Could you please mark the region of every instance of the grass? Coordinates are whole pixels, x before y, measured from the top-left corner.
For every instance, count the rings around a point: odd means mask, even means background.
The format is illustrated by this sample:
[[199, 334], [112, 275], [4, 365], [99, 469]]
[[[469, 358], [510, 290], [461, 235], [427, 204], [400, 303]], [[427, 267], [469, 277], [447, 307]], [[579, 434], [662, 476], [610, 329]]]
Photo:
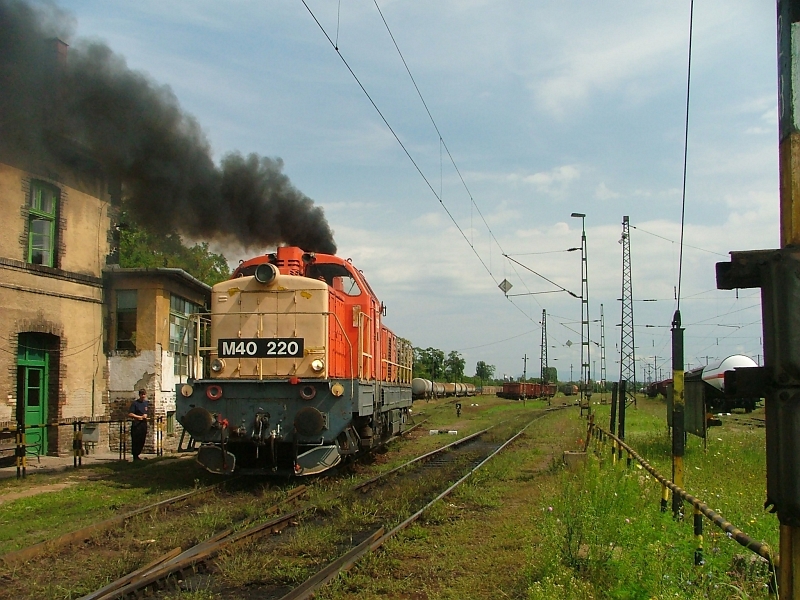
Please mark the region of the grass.
[[212, 482], [212, 478], [198, 471], [193, 461], [169, 459], [148, 461], [144, 466], [132, 463], [116, 463], [54, 474], [34, 474], [23, 480], [9, 479], [0, 482], [0, 495], [66, 482], [72, 484], [58, 491], [43, 493], [0, 504], [0, 554], [19, 549], [74, 530], [103, 519], [109, 518]]
[[[736, 556], [749, 553], [705, 521], [705, 567], [695, 567], [691, 518], [677, 523], [670, 513], [660, 513], [660, 486], [643, 470], [592, 458], [586, 468], [578, 472], [566, 471], [557, 462], [561, 449], [576, 449], [585, 435], [585, 424], [574, 411], [547, 417], [506, 453], [499, 455], [466, 484], [378, 554], [363, 561], [318, 597], [333, 600], [383, 597], [445, 600], [454, 599], [524, 598], [531, 599], [768, 598], [765, 570], [738, 568]], [[777, 547], [777, 520], [761, 508], [764, 492], [764, 430], [730, 426], [712, 431], [707, 452], [696, 439], [689, 442], [686, 455], [686, 487], [749, 534]], [[628, 441], [664, 474], [670, 475], [669, 442], [664, 421], [664, 404], [641, 402], [638, 409], [628, 411]], [[607, 407], [600, 406], [598, 420], [607, 422]]]
[[[704, 520], [704, 567], [695, 567], [691, 514], [681, 523], [660, 510], [660, 485], [644, 470], [611, 463], [608, 450], [601, 461], [591, 453], [586, 467], [574, 473], [561, 467], [561, 450], [578, 450], [586, 436], [586, 423], [572, 407], [535, 422], [522, 437], [381, 550], [362, 559], [354, 569], [317, 594], [317, 598], [330, 600], [384, 598], [431, 600], [508, 598], [531, 599], [768, 598], [766, 571], [736, 557], [751, 554]], [[427, 436], [427, 429], [459, 429], [458, 438], [504, 420], [523, 423], [545, 404], [530, 400], [527, 405], [491, 397], [465, 401], [460, 419], [451, 403], [442, 400], [416, 404], [430, 419], [417, 439], [393, 443], [384, 454], [377, 455], [371, 469], [360, 467], [342, 479], [316, 481], [308, 494], [320, 509], [293, 532], [253, 541], [219, 557], [217, 564], [225, 580], [222, 592], [195, 582], [186, 590], [165, 596], [173, 600], [209, 600], [264, 590], [286, 590], [359, 541], [350, 537], [353, 531], [371, 532], [379, 525], [390, 525], [419, 506], [414, 497], [443, 483], [428, 480], [423, 471], [412, 485], [380, 487], [380, 495], [334, 498], [338, 489], [400, 464], [414, 455], [457, 439], [450, 436]], [[690, 435], [685, 456], [685, 488], [751, 536], [778, 548], [778, 520], [762, 508], [765, 492], [764, 430], [726, 420], [724, 427], [710, 429], [707, 447]], [[53, 494], [41, 494], [40, 503], [26, 512], [40, 513], [57, 498], [58, 514], [81, 516], [81, 507], [107, 511], [110, 504], [125, 506], [164, 492], [145, 478], [108, 483], [87, 481]], [[627, 411], [627, 442], [666, 477], [671, 474], [670, 447], [662, 401], [640, 400], [638, 408]], [[173, 529], [199, 527], [215, 529], [244, 514], [258, 514], [257, 500], [251, 504], [231, 506], [228, 512], [212, 513], [199, 508], [187, 513], [179, 526], [168, 526], [155, 515], [131, 524], [132, 538], [160, 553], [180, 542]], [[94, 558], [107, 561], [107, 570], [121, 573], [142, 557], [119, 547], [111, 556]], [[38, 591], [41, 597], [68, 598], [92, 587], [87, 583], [71, 587], [65, 581]], [[0, 519], [25, 519], [25, 503], [0, 505]], [[174, 478], [190, 488], [199, 471], [193, 469]], [[595, 405], [597, 422], [607, 426], [609, 406]], [[491, 436], [500, 439], [512, 430], [511, 423], [497, 427]], [[74, 496], [83, 485], [88, 486], [91, 501]], [[38, 534], [47, 531], [49, 520], [34, 521]]]

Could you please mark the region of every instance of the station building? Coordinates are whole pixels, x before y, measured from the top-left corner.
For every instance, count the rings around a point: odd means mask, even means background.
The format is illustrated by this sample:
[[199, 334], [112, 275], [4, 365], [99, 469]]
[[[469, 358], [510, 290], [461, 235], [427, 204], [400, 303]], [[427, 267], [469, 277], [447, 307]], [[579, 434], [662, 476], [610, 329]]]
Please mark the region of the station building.
[[[174, 423], [175, 383], [188, 374], [189, 356], [194, 352], [196, 340], [189, 317], [209, 304], [211, 288], [179, 269], [119, 269], [115, 241], [119, 188], [105, 174], [100, 164], [81, 154], [78, 148], [68, 161], [23, 157], [0, 147], [0, 208], [4, 218], [4, 234], [0, 239], [0, 458], [14, 454], [13, 430], [23, 422], [29, 454], [67, 455], [72, 451], [73, 422], [96, 423], [86, 427], [86, 436], [98, 450], [115, 451], [119, 448], [119, 421], [125, 421], [128, 407], [141, 387], [148, 390], [153, 418], [162, 417], [165, 450], [177, 447], [178, 432]], [[152, 421], [147, 449], [153, 449], [156, 421]]]
[[[152, 416], [162, 423], [162, 444], [165, 451], [176, 450], [179, 439], [180, 425], [175, 422], [176, 384], [185, 381], [190, 372], [201, 374], [203, 366], [191, 363], [199, 341], [196, 320], [192, 320], [192, 315], [204, 312], [210, 303], [211, 288], [180, 269], [170, 268], [144, 269], [119, 267], [115, 265], [107, 268], [104, 273], [106, 284], [107, 332], [106, 345], [108, 365], [108, 414], [113, 422], [125, 420], [135, 390], [147, 389]], [[109, 428], [109, 449], [118, 449], [120, 428]], [[150, 426], [145, 452], [153, 451], [155, 428]]]
[[3, 308], [0, 320], [0, 423], [23, 421], [30, 429], [27, 442], [39, 454], [67, 452], [72, 446], [72, 431], [62, 427], [44, 427], [49, 423], [67, 422], [71, 419], [99, 417], [105, 414], [107, 367], [103, 352], [103, 270], [111, 248], [111, 218], [115, 204], [109, 191], [109, 181], [99, 164], [73, 150], [70, 162], [16, 155], [8, 149], [0, 149], [0, 207], [4, 216], [4, 235], [0, 237], [0, 304]]

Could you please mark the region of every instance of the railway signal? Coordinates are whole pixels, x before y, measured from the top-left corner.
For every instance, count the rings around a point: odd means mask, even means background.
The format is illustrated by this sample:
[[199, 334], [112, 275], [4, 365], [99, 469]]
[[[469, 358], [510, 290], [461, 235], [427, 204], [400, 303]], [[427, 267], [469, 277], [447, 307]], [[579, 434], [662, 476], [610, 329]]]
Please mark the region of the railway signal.
[[778, 0], [778, 7], [780, 217], [781, 249], [731, 252], [731, 261], [716, 264], [717, 285], [718, 289], [761, 288], [764, 366], [735, 371], [732, 381], [738, 389], [749, 388], [756, 394], [765, 396], [767, 475], [767, 505], [777, 514], [780, 524], [780, 560], [779, 591], [781, 600], [800, 599], [800, 122], [800, 92], [797, 75], [800, 70], [800, 40], [796, 33], [800, 25], [800, 0]]

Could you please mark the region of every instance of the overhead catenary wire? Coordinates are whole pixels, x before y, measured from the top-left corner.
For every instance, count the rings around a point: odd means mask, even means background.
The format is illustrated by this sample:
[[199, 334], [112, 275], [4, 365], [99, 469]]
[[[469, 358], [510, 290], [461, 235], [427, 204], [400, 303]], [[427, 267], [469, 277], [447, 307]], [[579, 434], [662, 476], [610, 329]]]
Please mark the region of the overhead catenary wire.
[[676, 305], [676, 312], [680, 310], [683, 254], [685, 227], [686, 192], [687, 182], [688, 144], [691, 72], [692, 45], [693, 23], [693, 0], [690, 1], [689, 38], [688, 51], [686, 97], [685, 112], [684, 135], [683, 178], [681, 207], [680, 234], [677, 292]]
[[[442, 194], [436, 190], [421, 168], [368, 91], [338, 47], [338, 39], [336, 43], [327, 32], [305, 0], [300, 0], [316, 24], [369, 101], [379, 116], [430, 190], [479, 261], [496, 285], [500, 283], [484, 260], [442, 199]], [[502, 247], [483, 216], [461, 174], [432, 116], [400, 50], [381, 11], [381, 17], [409, 74], [439, 137], [440, 145], [445, 149], [469, 196], [492, 239], [504, 254]], [[517, 310], [534, 323], [539, 322], [528, 314], [512, 300], [507, 298]], [[376, 1], [376, 6], [380, 13], [380, 9]]]
[[[638, 231], [652, 236], [671, 243], [676, 244], [680, 243], [668, 238], [643, 229], [640, 227], [635, 226], [631, 224], [630, 227]], [[729, 258], [727, 254], [722, 253], [710, 250], [696, 246], [684, 243], [684, 246], [690, 248], [727, 258]]]

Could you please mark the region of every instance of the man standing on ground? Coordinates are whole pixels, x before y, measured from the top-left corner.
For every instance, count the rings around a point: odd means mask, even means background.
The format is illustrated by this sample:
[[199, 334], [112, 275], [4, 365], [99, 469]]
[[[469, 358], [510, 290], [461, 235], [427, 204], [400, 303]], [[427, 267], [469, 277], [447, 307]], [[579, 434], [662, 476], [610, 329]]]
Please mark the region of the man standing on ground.
[[132, 420], [131, 431], [133, 460], [136, 461], [140, 460], [140, 455], [144, 447], [148, 429], [147, 421], [148, 417], [148, 408], [147, 393], [145, 389], [140, 389], [138, 399], [133, 402], [129, 410], [128, 417]]

